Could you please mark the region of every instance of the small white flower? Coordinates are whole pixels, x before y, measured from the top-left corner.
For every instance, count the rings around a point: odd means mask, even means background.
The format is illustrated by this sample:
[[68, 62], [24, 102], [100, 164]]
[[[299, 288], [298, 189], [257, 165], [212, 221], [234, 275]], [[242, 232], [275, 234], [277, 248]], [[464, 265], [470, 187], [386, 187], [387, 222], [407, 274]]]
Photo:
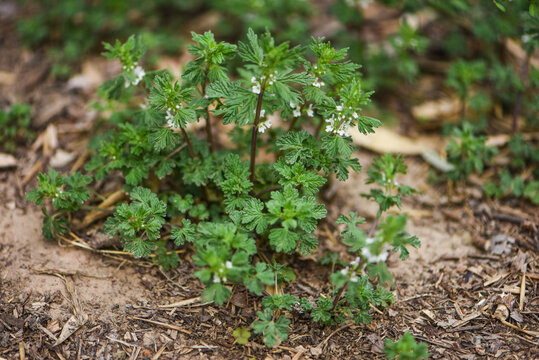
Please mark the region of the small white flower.
[[294, 117], [298, 117], [301, 116], [301, 109], [299, 105], [294, 109], [293, 114]]
[[253, 83], [256, 83], [257, 82], [256, 77], [253, 76], [251, 79], [252, 84]]
[[367, 237], [366, 240], [366, 245], [370, 245], [375, 242], [375, 239], [371, 237]]
[[341, 110], [342, 112], [343, 108], [342, 103], [341, 105], [337, 105], [336, 108], [336, 110], [340, 112]]
[[297, 105], [293, 102], [291, 102], [289, 103], [290, 107], [291, 108], [295, 108], [296, 106]]
[[361, 258], [360, 257], [356, 257], [350, 264], [351, 266], [355, 266], [359, 265], [359, 264], [361, 260]]
[[227, 280], [226, 276], [225, 278], [224, 276], [222, 279], [222, 282], [226, 282]]
[[252, 92], [256, 94], [260, 94], [261, 90], [261, 88], [260, 84], [256, 83], [258, 84], [252, 86]]
[[318, 77], [314, 79], [316, 80], [312, 83], [312, 86], [319, 88], [320, 88], [325, 85], [325, 83], [320, 81]]
[[307, 110], [307, 114], [309, 117], [313, 117], [314, 115], [314, 113], [312, 109], [312, 104], [310, 104]]
[[221, 278], [216, 274], [214, 274], [213, 277], [213, 283], [219, 283], [221, 282]]
[[344, 276], [347, 276], [348, 275], [348, 271], [349, 271], [348, 267], [347, 267], [343, 269], [339, 272]]
[[360, 116], [356, 113], [358, 112], [353, 112], [352, 116], [354, 119], [358, 119], [359, 117]]
[[272, 124], [271, 125], [271, 120], [267, 120], [259, 124], [258, 129], [258, 130], [260, 133], [264, 133], [267, 129], [271, 128]]
[[357, 277], [356, 273], [353, 273], [351, 277], [350, 276], [350, 281], [355, 282], [353, 283], [357, 283], [359, 278]]
[[233, 265], [231, 261], [226, 261], [225, 266], [227, 269], [232, 269]]

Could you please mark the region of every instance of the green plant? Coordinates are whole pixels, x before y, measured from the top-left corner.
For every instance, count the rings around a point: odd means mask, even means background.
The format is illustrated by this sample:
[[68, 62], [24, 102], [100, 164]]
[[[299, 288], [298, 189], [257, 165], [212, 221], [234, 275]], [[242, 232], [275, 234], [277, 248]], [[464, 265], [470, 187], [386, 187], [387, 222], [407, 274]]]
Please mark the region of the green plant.
[[0, 127], [2, 130], [0, 133], [0, 150], [11, 153], [15, 151], [17, 144], [23, 144], [29, 141], [34, 137], [34, 132], [30, 129], [31, 121], [31, 110], [30, 106], [22, 104], [14, 104], [9, 111], [0, 111]]
[[423, 343], [424, 342], [417, 343], [414, 336], [408, 332], [405, 332], [403, 336], [399, 340], [395, 342], [389, 339], [386, 339], [385, 342], [384, 352], [389, 359], [410, 360], [426, 359], [430, 356], [428, 352], [427, 344]]
[[[89, 192], [86, 186], [93, 180], [88, 176], [83, 175], [78, 172], [74, 174], [66, 176], [61, 175], [53, 169], [50, 169], [48, 174], [39, 174], [38, 179], [38, 188], [30, 191], [27, 195], [26, 199], [33, 202], [37, 205], [44, 205], [42, 209], [44, 214], [42, 233], [46, 238], [51, 239], [58, 235], [63, 235], [67, 233], [69, 224], [68, 215], [78, 210], [90, 197]], [[44, 201], [48, 201], [54, 210], [50, 214]]]
[[539, 147], [531, 141], [525, 141], [522, 135], [516, 135], [508, 142], [509, 152], [511, 162], [496, 175], [499, 181], [493, 180], [486, 183], [484, 187], [485, 193], [489, 196], [499, 198], [510, 195], [517, 197], [525, 197], [535, 205], [539, 204], [539, 181], [535, 179], [539, 176], [539, 170], [533, 167], [539, 160]]
[[[125, 249], [137, 257], [148, 257], [153, 252], [155, 261], [165, 268], [175, 267], [180, 260], [173, 250], [189, 242], [194, 252], [192, 257], [199, 270], [194, 274], [205, 287], [201, 296], [204, 302], [226, 303], [231, 293], [230, 284], [242, 285], [253, 294], [260, 296], [271, 288], [271, 293], [262, 300], [263, 309], [251, 326], [269, 347], [275, 346], [288, 337], [291, 311], [308, 312], [315, 321], [330, 325], [352, 317], [357, 321], [368, 322], [370, 306], [386, 306], [394, 299], [386, 286], [390, 277], [384, 264], [388, 246], [406, 258], [408, 245], [419, 246], [418, 240], [404, 232], [406, 216], [388, 217], [377, 227], [381, 213], [394, 205], [401, 206], [401, 195], [413, 194], [414, 189], [396, 184], [395, 175], [407, 171], [401, 157], [383, 156], [368, 173], [372, 180], [383, 186], [385, 191], [373, 193], [381, 208], [372, 234], [368, 237], [356, 226], [364, 220], [356, 216], [339, 218], [339, 223], [347, 224], [342, 240], [357, 253], [356, 265], [350, 265], [357, 274], [341, 270], [330, 277], [335, 289], [330, 297], [322, 295], [314, 305], [310, 300], [284, 293], [285, 286], [296, 278], [289, 264], [295, 257], [312, 253], [319, 246], [315, 233], [319, 220], [326, 219], [326, 208], [317, 196], [329, 175], [343, 181], [362, 168], [353, 153], [349, 131], [371, 134], [380, 122], [361, 113], [372, 92], [364, 91], [357, 65], [345, 59], [347, 50], [336, 50], [322, 39], [312, 39], [308, 58], [305, 47], [291, 47], [287, 42], [278, 44], [268, 32], [260, 36], [249, 29], [246, 40], [235, 45], [216, 41], [212, 33], [193, 34], [194, 44], [188, 48], [195, 58], [187, 64], [181, 80], [174, 79], [167, 71], [145, 72], [139, 64], [143, 48], [135, 37], [108, 46], [104, 56], [121, 60], [124, 69], [116, 78], [104, 84], [100, 92], [105, 98], [100, 106], [112, 110], [105, 132], [94, 139], [91, 146], [95, 154], [85, 168], [97, 180], [104, 179], [112, 173], [119, 175], [131, 200], [118, 206], [104, 224], [105, 232], [121, 241]], [[227, 148], [211, 129], [219, 122], [229, 130], [237, 145]], [[244, 65], [236, 69], [240, 78], [230, 79], [226, 68], [237, 53]], [[204, 120], [204, 130], [191, 130], [191, 123]], [[284, 124], [281, 129], [271, 125], [278, 115]], [[267, 161], [260, 161], [259, 151], [265, 151]], [[144, 101], [145, 107], [135, 106]], [[45, 187], [40, 183], [37, 192]]]
[[481, 173], [485, 166], [497, 152], [497, 148], [485, 146], [486, 137], [478, 136], [474, 135], [471, 125], [465, 122], [461, 128], [454, 128], [453, 137], [447, 147], [447, 159], [455, 168], [447, 172], [447, 177], [451, 180], [465, 180], [468, 176], [474, 172]]

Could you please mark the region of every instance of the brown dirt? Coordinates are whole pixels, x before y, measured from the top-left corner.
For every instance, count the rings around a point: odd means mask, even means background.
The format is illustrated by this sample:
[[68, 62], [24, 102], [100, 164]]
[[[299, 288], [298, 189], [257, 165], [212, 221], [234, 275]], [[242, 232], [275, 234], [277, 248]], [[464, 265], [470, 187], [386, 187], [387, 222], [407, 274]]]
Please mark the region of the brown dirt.
[[[537, 239], [538, 209], [519, 203], [519, 214], [500, 204], [485, 204], [473, 189], [451, 195], [424, 182], [429, 167], [418, 159], [409, 158], [410, 173], [400, 180], [425, 192], [418, 199], [404, 203], [403, 211], [409, 214], [409, 232], [418, 236], [423, 243], [404, 263], [390, 257], [389, 266], [396, 277], [395, 304], [381, 311], [373, 310], [373, 320], [369, 325], [320, 326], [302, 314], [292, 313], [291, 337], [274, 350], [265, 349], [257, 335], [245, 346], [235, 344], [231, 332], [238, 327], [249, 327], [261, 302], [237, 287], [227, 306], [202, 305], [197, 299], [202, 287], [192, 275], [194, 271], [189, 249], [181, 255], [180, 268], [165, 274], [150, 262], [117, 255], [100, 254], [60, 241], [46, 241], [40, 233], [42, 215], [39, 210], [24, 201], [24, 193], [36, 184], [34, 179], [25, 187], [20, 182], [39, 159], [48, 164], [50, 157], [27, 147], [18, 149], [18, 168], [0, 171], [0, 359], [299, 359], [382, 359], [383, 338], [397, 339], [406, 329], [427, 343], [433, 359], [529, 359], [538, 358], [537, 338], [518, 329], [537, 331], [539, 322]], [[48, 78], [48, 65], [43, 56], [23, 52], [14, 37], [7, 36], [0, 45], [5, 55], [0, 62], [0, 70], [14, 74], [20, 81], [14, 88], [8, 84], [0, 84], [0, 104], [24, 101], [33, 103], [37, 129], [41, 134], [49, 123], [69, 131], [60, 132], [59, 147], [81, 155], [80, 139], [89, 127], [76, 128], [92, 122], [84, 106], [94, 82], [87, 78], [87, 87], [73, 90]], [[290, 259], [298, 278], [284, 291], [313, 299], [321, 293], [328, 293], [328, 269], [309, 259]], [[329, 210], [333, 220], [339, 213], [354, 210], [371, 221], [377, 209], [359, 195], [365, 188], [363, 172], [336, 188], [336, 196]], [[62, 329], [75, 310], [77, 299], [89, 320], [60, 345], [54, 346], [53, 337], [59, 337]], [[499, 234], [513, 236], [515, 241], [508, 254], [496, 255], [488, 252], [488, 240]], [[330, 240], [337, 237], [337, 229], [319, 232], [321, 248], [313, 258], [327, 250], [344, 252], [344, 247]], [[527, 263], [526, 291], [519, 311], [522, 263]], [[505, 323], [492, 316], [503, 304], [509, 315]], [[497, 218], [492, 213], [510, 215], [522, 220], [519, 224]], [[192, 298], [191, 304], [163, 309], [160, 305], [173, 303]], [[94, 67], [86, 70], [86, 76], [108, 76]], [[6, 21], [0, 27], [3, 34], [13, 33], [12, 24]], [[373, 156], [362, 153], [360, 159], [365, 169]]]

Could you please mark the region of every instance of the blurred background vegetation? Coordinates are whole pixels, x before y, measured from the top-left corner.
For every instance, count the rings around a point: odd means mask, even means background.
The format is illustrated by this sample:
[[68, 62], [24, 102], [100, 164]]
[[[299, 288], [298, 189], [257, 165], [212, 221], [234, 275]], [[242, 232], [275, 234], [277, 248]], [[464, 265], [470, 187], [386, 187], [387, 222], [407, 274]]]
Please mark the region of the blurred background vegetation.
[[[294, 44], [307, 44], [312, 36], [324, 36], [338, 47], [349, 47], [352, 60], [361, 64], [365, 87], [376, 91], [372, 110], [382, 121], [398, 123], [401, 130], [412, 133], [439, 132], [458, 140], [447, 149], [449, 162], [460, 165], [450, 177], [454, 181], [465, 179], [473, 173], [481, 173], [490, 165], [494, 175], [484, 190], [489, 196], [500, 197], [510, 194], [521, 196], [529, 186], [528, 198], [539, 204], [538, 159], [537, 137], [517, 135], [536, 132], [539, 124], [539, 58], [536, 53], [539, 42], [539, 16], [537, 12], [537, 0], [214, 0], [22, 0], [22, 14], [17, 24], [17, 30], [25, 46], [36, 51], [44, 51], [52, 65], [52, 75], [59, 79], [70, 77], [79, 67], [85, 57], [102, 51], [101, 41], [124, 40], [131, 34], [139, 34], [150, 51], [145, 58], [147, 68], [153, 68], [161, 55], [179, 56], [184, 53], [192, 31], [200, 32], [211, 29], [219, 40], [238, 41], [250, 26], [258, 33], [269, 29], [279, 42], [287, 40]], [[497, 168], [493, 162], [494, 151], [487, 149], [485, 134], [511, 134], [511, 139], [503, 143], [502, 154], [512, 160]]]

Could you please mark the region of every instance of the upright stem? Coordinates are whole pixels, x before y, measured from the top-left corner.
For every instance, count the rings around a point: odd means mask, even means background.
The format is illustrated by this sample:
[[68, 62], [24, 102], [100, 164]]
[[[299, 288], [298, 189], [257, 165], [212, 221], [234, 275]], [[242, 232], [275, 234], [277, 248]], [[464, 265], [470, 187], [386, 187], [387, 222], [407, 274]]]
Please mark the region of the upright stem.
[[256, 146], [258, 134], [258, 127], [259, 123], [263, 97], [265, 92], [266, 80], [264, 80], [261, 85], [261, 89], [260, 93], [258, 97], [256, 109], [255, 114], [255, 118], [252, 130], [251, 146], [250, 161], [250, 181], [254, 183], [254, 176], [256, 153]]
[[333, 307], [332, 305], [331, 313], [337, 307], [338, 303], [340, 300], [344, 292], [347, 289], [348, 285], [348, 281], [339, 291], [335, 297], [333, 303]]
[[[518, 119], [520, 115], [522, 104], [521, 106], [523, 91], [520, 89], [517, 93], [514, 106], [513, 113], [512, 130], [515, 134], [518, 130]], [[528, 75], [529, 64], [530, 62], [531, 54], [528, 52], [526, 57], [522, 65], [521, 71], [519, 75], [522, 82], [524, 84], [526, 79]]]
[[[206, 107], [206, 131], [207, 141], [209, 142], [210, 146], [210, 152], [214, 152], [216, 148], [215, 140], [213, 136], [212, 129], [210, 114], [208, 107]], [[208, 75], [206, 70], [206, 74], [204, 83], [202, 87], [202, 96], [204, 97], [206, 96], [207, 78]]]
[[184, 128], [183, 127], [179, 127], [181, 128], [181, 131], [185, 139], [190, 155], [192, 158], [196, 158], [197, 157], [195, 153], [191, 142]]
[[[180, 126], [183, 135], [185, 139], [190, 155], [193, 159], [198, 157], [197, 156], [194, 151], [194, 149], [190, 140], [184, 128]], [[207, 190], [205, 186], [201, 185], [202, 194], [205, 201], [207, 203], [209, 199]]]

